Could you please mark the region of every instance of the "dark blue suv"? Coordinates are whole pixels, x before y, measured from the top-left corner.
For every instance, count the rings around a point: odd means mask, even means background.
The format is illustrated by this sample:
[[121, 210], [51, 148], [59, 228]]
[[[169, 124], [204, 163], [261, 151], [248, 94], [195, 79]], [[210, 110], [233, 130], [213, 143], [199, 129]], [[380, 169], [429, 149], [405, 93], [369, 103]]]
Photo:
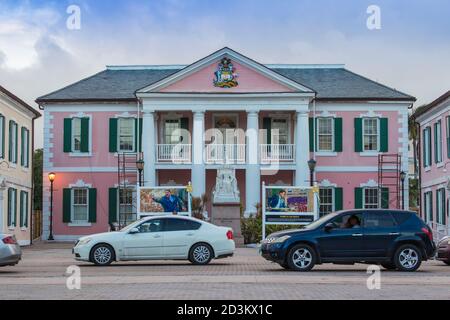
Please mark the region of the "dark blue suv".
[[284, 268], [299, 271], [309, 271], [317, 264], [329, 263], [342, 264], [351, 264], [358, 263], [379, 264], [388, 270], [415, 271], [420, 267], [421, 263], [434, 256], [436, 249], [431, 230], [414, 212], [391, 210], [358, 210], [342, 211], [325, 216], [300, 230], [287, 230], [269, 235], [261, 244], [261, 254], [266, 259], [278, 263]]

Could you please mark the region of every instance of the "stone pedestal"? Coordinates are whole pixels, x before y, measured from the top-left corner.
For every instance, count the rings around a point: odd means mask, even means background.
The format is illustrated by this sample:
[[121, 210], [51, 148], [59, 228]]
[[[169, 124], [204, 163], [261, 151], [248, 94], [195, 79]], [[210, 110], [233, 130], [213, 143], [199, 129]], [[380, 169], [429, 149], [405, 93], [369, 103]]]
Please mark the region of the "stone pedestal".
[[241, 229], [241, 225], [240, 204], [230, 203], [224, 203], [222, 204], [213, 204], [211, 216], [211, 222], [216, 225], [220, 226], [229, 227], [233, 229], [234, 234], [234, 238], [236, 245], [241, 247], [244, 246], [244, 239], [242, 235]]

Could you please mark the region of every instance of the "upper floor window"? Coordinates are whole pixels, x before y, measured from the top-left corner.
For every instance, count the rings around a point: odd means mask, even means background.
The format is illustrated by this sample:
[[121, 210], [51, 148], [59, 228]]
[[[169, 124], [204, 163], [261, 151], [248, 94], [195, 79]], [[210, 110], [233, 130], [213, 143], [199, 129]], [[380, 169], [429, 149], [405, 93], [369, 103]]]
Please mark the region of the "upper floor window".
[[64, 152], [69, 153], [89, 153], [90, 145], [90, 117], [75, 117], [71, 118], [64, 119]]
[[18, 127], [17, 123], [11, 120], [9, 123], [9, 161], [14, 164], [18, 163], [17, 162], [18, 150]]
[[4, 116], [0, 114], [0, 159], [4, 159], [5, 157], [5, 120]]
[[447, 116], [446, 119], [446, 135], [447, 153], [447, 157], [450, 158], [450, 116]]
[[181, 130], [180, 132], [181, 126], [180, 119], [166, 119], [164, 125], [164, 143], [167, 144], [177, 144], [181, 143]]
[[72, 144], [72, 152], [81, 152], [81, 118], [74, 118], [72, 121], [72, 140], [71, 138]]
[[442, 134], [441, 119], [434, 124], [434, 137], [435, 157], [435, 162], [438, 163], [442, 162]]
[[334, 151], [334, 118], [317, 118], [317, 125], [318, 147], [318, 152], [326, 151], [330, 151], [330, 152]]
[[136, 129], [135, 131], [136, 120], [133, 118], [119, 118], [118, 121], [118, 126], [119, 152], [135, 152], [135, 135]]
[[29, 166], [29, 162], [30, 142], [30, 135], [29, 130], [24, 127], [22, 127], [21, 147], [21, 165], [26, 168], [30, 167]]
[[423, 129], [423, 159], [424, 167], [428, 167], [431, 166], [431, 151], [432, 153], [431, 146], [431, 129], [430, 127]]
[[272, 143], [275, 144], [284, 145], [289, 144], [289, 128], [288, 119], [284, 118], [273, 118], [272, 120], [271, 131], [271, 135]]
[[364, 118], [363, 121], [363, 143], [364, 151], [378, 151], [379, 149], [379, 119], [377, 118]]

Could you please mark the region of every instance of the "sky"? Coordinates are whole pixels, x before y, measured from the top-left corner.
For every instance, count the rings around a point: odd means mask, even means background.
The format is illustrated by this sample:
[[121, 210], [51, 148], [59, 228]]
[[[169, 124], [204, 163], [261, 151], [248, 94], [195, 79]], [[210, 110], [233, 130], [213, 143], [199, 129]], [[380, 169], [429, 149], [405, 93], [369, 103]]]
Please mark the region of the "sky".
[[[35, 99], [104, 69], [106, 65], [149, 64], [189, 64], [225, 46], [229, 47], [262, 63], [333, 64], [345, 64], [348, 69], [414, 96], [418, 99], [416, 106], [431, 102], [450, 88], [450, 0], [272, 0], [230, 0], [226, 1], [190, 0], [0, 0], [0, 84], [36, 108]], [[370, 15], [367, 10], [372, 4], [380, 8], [380, 29], [371, 30], [366, 26]], [[67, 21], [73, 15], [66, 10], [73, 5], [80, 7], [80, 29], [73, 30], [67, 27]], [[35, 147], [42, 147], [42, 118], [36, 124]]]

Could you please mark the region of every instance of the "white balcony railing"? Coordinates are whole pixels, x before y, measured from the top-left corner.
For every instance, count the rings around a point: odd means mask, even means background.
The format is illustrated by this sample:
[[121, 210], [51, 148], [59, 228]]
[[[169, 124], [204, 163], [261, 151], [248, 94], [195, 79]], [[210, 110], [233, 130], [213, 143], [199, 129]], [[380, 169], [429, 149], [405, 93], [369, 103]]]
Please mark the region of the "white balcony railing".
[[264, 144], [260, 146], [261, 163], [284, 162], [295, 162], [295, 145], [291, 144], [278, 144], [270, 145]]
[[235, 163], [244, 164], [246, 163], [246, 145], [242, 144], [210, 144], [206, 146], [206, 163], [210, 164], [219, 163], [224, 163], [231, 164]]
[[191, 155], [192, 145], [188, 144], [157, 144], [157, 161], [161, 163], [161, 162], [166, 163], [191, 163]]

